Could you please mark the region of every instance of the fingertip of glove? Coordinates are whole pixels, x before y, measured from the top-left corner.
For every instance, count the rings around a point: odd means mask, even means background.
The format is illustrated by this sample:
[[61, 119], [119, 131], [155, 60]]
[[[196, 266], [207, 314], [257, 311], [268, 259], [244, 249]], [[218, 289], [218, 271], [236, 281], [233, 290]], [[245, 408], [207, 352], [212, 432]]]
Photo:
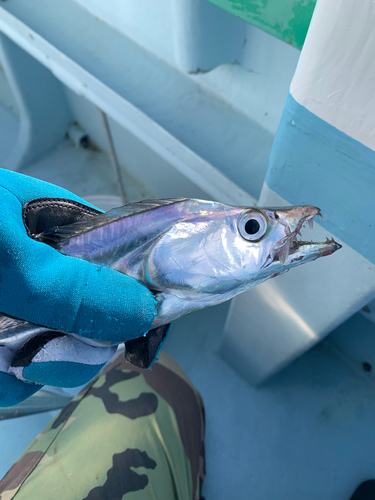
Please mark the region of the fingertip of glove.
[[23, 375], [25, 379], [44, 384], [59, 387], [71, 388], [80, 386], [89, 382], [101, 369], [105, 364], [105, 363], [98, 365], [89, 365], [81, 363], [62, 361], [48, 361], [50, 362], [37, 363], [33, 363], [23, 369]]

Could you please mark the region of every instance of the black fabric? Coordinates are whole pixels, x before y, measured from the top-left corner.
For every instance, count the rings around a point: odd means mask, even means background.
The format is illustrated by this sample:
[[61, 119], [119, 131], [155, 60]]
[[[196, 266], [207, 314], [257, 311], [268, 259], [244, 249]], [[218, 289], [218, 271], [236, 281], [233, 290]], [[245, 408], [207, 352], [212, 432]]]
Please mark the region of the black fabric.
[[72, 200], [60, 198], [39, 198], [26, 203], [23, 207], [23, 221], [29, 236], [35, 239], [48, 243], [44, 237], [40, 236], [42, 233], [50, 230], [55, 227], [67, 225], [100, 214], [101, 212], [88, 206]]
[[375, 480], [369, 480], [364, 482], [358, 487], [350, 498], [350, 500], [375, 500]]
[[138, 474], [134, 469], [142, 468], [151, 469], [155, 469], [157, 464], [153, 459], [149, 457], [146, 451], [142, 451], [138, 449], [128, 449], [124, 451], [113, 455], [113, 464], [107, 473], [107, 481], [101, 486], [97, 486], [91, 490], [87, 496], [82, 500], [122, 500], [129, 492], [137, 492], [144, 489], [148, 485], [149, 481], [147, 474]]
[[35, 355], [50, 341], [56, 338], [64, 336], [65, 334], [61, 332], [52, 330], [44, 333], [39, 334], [31, 338], [23, 344], [21, 348], [17, 352], [12, 362], [11, 366], [16, 367], [25, 367], [30, 365]]
[[161, 343], [165, 340], [170, 324], [150, 330], [144, 337], [141, 337], [125, 342], [125, 357], [128, 362], [137, 367], [145, 369], [149, 368], [155, 359]]

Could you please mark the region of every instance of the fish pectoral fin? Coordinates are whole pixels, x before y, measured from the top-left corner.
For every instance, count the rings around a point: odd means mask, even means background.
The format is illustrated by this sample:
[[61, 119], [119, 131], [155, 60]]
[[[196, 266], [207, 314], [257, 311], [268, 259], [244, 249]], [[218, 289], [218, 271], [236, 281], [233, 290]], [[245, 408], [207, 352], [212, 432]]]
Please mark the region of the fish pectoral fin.
[[157, 360], [159, 352], [168, 335], [170, 324], [167, 324], [150, 330], [145, 336], [141, 337], [125, 342], [125, 359], [131, 364], [139, 368], [146, 369], [151, 368], [152, 364]]

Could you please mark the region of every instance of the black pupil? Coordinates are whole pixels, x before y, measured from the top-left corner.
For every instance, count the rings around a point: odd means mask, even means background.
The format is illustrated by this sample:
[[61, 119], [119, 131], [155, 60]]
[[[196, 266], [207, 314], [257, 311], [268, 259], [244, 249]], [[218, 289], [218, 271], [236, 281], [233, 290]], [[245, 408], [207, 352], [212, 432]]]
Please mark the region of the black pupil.
[[256, 234], [259, 230], [260, 229], [260, 225], [258, 221], [255, 219], [250, 219], [246, 222], [245, 226], [245, 230], [247, 234], [252, 235]]

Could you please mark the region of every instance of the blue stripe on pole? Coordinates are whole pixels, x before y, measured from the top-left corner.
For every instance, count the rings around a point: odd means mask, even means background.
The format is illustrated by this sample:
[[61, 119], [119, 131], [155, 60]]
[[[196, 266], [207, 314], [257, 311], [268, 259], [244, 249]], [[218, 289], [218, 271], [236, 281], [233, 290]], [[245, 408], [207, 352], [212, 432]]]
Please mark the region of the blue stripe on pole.
[[312, 204], [321, 208], [325, 220], [319, 222], [323, 227], [375, 264], [375, 152], [318, 117], [301, 105], [289, 94], [286, 100], [284, 111], [275, 139], [270, 158], [270, 164], [266, 177], [266, 184], [275, 192], [293, 205]]

